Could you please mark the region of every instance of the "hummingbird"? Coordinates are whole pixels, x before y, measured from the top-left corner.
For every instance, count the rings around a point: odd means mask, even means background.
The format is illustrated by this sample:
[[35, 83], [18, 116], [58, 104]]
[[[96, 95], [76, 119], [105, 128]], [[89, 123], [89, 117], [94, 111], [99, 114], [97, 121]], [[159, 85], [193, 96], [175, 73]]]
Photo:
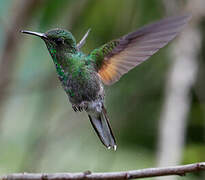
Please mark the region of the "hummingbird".
[[186, 14], [180, 16], [170, 17], [145, 26], [133, 32], [127, 34], [117, 39], [111, 41], [93, 50], [87, 55], [80, 50], [85, 43], [85, 42], [90, 30], [85, 34], [81, 41], [78, 44], [72, 33], [64, 29], [60, 29], [58, 28], [49, 30], [44, 33], [42, 33], [24, 30], [20, 31], [23, 33], [40, 37], [45, 43], [55, 65], [58, 77], [68, 97], [74, 111], [86, 111], [90, 121], [100, 140], [108, 149], [113, 148], [115, 151], [117, 147], [115, 138], [111, 128], [104, 102], [105, 96], [104, 85], [110, 86], [119, 80], [126, 73], [146, 60], [178, 35], [191, 18], [191, 15]]

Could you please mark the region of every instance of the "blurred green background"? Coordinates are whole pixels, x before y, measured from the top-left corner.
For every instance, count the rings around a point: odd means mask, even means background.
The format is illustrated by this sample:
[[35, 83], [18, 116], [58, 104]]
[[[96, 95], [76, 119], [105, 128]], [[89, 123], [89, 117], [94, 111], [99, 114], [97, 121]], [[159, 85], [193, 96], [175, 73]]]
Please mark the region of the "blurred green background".
[[[172, 63], [172, 47], [177, 45], [177, 40], [161, 50], [149, 60], [122, 77], [120, 81], [110, 87], [106, 87], [106, 104], [114, 133], [117, 140], [118, 148], [116, 152], [106, 149], [100, 142], [91, 126], [86, 113], [75, 113], [72, 109], [67, 97], [56, 76], [54, 65], [43, 41], [38, 38], [23, 35], [18, 32], [22, 29], [44, 32], [52, 28], [58, 27], [67, 29], [72, 32], [78, 42], [88, 29], [92, 29], [82, 50], [86, 53], [108, 41], [119, 37], [138, 28], [143, 25], [170, 15], [181, 14], [191, 1], [187, 0], [179, 1], [180, 9], [174, 9], [167, 10], [165, 0], [63, 0], [1, 0], [0, 13], [0, 133], [0, 174], [19, 172], [73, 172], [89, 170], [94, 171], [115, 171], [137, 169], [157, 166], [159, 157], [159, 131], [162, 127], [159, 121], [162, 113], [165, 99], [165, 88]], [[205, 19], [199, 15], [194, 25], [199, 31], [201, 42], [197, 56], [198, 67], [194, 84], [190, 87], [188, 96], [189, 108], [184, 125], [185, 131], [182, 135], [184, 139], [181, 150], [180, 164], [205, 161], [205, 106], [204, 65]], [[203, 179], [204, 173], [190, 175], [180, 179]]]

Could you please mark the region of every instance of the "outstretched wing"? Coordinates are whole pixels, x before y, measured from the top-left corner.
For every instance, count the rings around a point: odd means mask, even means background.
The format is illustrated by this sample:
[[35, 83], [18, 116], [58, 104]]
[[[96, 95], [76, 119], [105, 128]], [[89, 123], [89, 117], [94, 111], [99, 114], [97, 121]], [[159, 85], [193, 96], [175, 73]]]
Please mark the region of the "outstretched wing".
[[105, 85], [110, 85], [114, 83], [119, 80], [122, 75], [128, 72], [128, 71], [141, 63], [146, 60], [155, 53], [161, 48], [165, 46], [168, 42], [175, 38], [182, 29], [186, 23], [190, 20], [191, 16], [189, 15], [185, 15], [183, 16], [173, 17], [165, 19], [144, 27], [134, 32], [128, 34], [116, 40], [114, 40], [92, 51], [90, 55], [95, 61], [98, 73]]

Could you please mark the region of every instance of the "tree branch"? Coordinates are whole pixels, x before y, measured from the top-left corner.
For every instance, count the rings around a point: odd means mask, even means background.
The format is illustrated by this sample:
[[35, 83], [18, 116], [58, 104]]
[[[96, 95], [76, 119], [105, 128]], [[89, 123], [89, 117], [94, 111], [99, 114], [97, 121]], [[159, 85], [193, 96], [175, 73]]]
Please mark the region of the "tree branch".
[[201, 162], [201, 163], [190, 164], [186, 165], [167, 167], [159, 168], [150, 168], [138, 170], [128, 171], [117, 172], [99, 173], [92, 173], [89, 171], [82, 173], [62, 173], [42, 174], [22, 173], [16, 174], [12, 174], [0, 177], [0, 180], [84, 180], [82, 179], [91, 180], [104, 180], [102, 179], [111, 180], [118, 180], [133, 179], [151, 177], [163, 176], [174, 175], [184, 176], [187, 173], [202, 171], [205, 171], [205, 162]]

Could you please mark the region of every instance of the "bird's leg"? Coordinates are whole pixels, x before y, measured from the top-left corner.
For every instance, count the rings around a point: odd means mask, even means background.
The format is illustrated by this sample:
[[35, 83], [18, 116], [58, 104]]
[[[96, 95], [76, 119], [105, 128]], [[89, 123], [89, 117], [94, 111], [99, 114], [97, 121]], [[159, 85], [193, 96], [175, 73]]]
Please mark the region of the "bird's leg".
[[72, 107], [75, 112], [79, 111], [80, 112], [84, 110], [86, 111], [88, 108], [88, 101], [84, 101], [79, 104], [73, 104]]
[[75, 112], [79, 110], [78, 109], [76, 105], [72, 105], [72, 107]]
[[88, 103], [90, 102], [86, 101], [83, 101], [83, 103], [82, 101], [80, 105], [82, 109], [86, 111], [88, 108]]
[[88, 108], [88, 102], [86, 101], [81, 102], [78, 106], [78, 108], [80, 112], [84, 110], [86, 111]]
[[82, 112], [80, 111], [84, 110], [81, 108], [83, 107], [79, 105], [78, 107], [78, 111]]

